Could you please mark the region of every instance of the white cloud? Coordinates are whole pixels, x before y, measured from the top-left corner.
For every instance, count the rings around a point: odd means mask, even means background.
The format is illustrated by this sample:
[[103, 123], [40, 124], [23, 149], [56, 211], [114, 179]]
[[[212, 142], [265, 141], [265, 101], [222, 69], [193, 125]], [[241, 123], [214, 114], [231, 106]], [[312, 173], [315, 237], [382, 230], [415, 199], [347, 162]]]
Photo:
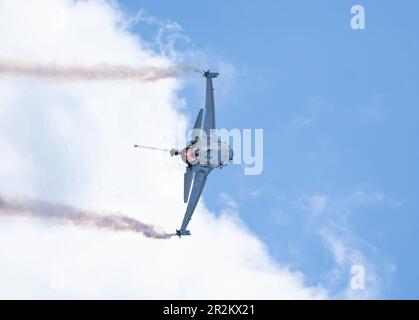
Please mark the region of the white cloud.
[[[2, 77], [0, 81], [0, 124], [0, 194], [22, 194], [91, 209], [121, 211], [148, 223], [157, 223], [169, 231], [180, 223], [184, 209], [181, 192], [183, 165], [163, 154], [134, 150], [133, 143], [167, 146], [180, 145], [185, 128], [185, 117], [172, 106], [182, 104], [177, 94], [181, 84], [176, 79], [144, 84], [129, 82], [67, 83]], [[192, 222], [193, 237], [163, 241], [156, 241], [130, 234], [120, 234], [53, 225], [48, 222], [8, 219], [0, 219], [0, 298], [276, 298], [318, 298], [328, 296], [321, 287], [306, 287], [303, 274], [280, 266], [270, 257], [264, 244], [243, 225], [238, 216], [227, 211], [217, 219], [200, 202]], [[126, 29], [127, 21], [116, 6], [100, 1], [41, 0], [36, 2], [9, 0], [0, 0], [0, 60], [66, 64], [79, 63], [87, 65], [101, 63], [143, 65], [165, 65], [171, 63], [170, 59], [153, 51]], [[62, 277], [62, 287], [50, 286], [56, 277]]]

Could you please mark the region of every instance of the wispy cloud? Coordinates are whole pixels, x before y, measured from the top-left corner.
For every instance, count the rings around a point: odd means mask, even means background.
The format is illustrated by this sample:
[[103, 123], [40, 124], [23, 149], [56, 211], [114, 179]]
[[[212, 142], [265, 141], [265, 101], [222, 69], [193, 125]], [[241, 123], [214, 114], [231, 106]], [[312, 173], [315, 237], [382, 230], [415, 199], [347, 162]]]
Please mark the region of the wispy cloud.
[[382, 119], [385, 114], [386, 110], [384, 104], [382, 95], [372, 94], [371, 96], [360, 102], [355, 106], [355, 110], [357, 111], [359, 115], [365, 119], [370, 121], [374, 121]]
[[145, 23], [156, 28], [155, 36], [152, 42], [158, 50], [162, 55], [169, 57], [173, 60], [178, 61], [181, 57], [182, 53], [180, 53], [176, 48], [177, 43], [189, 43], [190, 39], [183, 31], [181, 25], [175, 21], [168, 20], [164, 21], [160, 20], [149, 14], [144, 10], [139, 10], [130, 23], [132, 26], [141, 22]]
[[[368, 242], [359, 234], [355, 232], [355, 226], [350, 223], [350, 217], [354, 208], [362, 206], [381, 205], [394, 206], [400, 203], [385, 193], [374, 189], [357, 188], [350, 194], [339, 197], [323, 193], [317, 193], [306, 195], [290, 197], [284, 196], [278, 197], [279, 205], [275, 212], [281, 220], [286, 219], [287, 223], [291, 223], [292, 216], [299, 221], [305, 221], [303, 226], [309, 234], [316, 235], [320, 238], [333, 263], [329, 269], [325, 270], [322, 274], [320, 283], [330, 291], [332, 296], [339, 298], [367, 298], [380, 297], [389, 286], [391, 282], [391, 276], [395, 269], [395, 265], [385, 252], [380, 252], [373, 244]], [[362, 266], [365, 270], [365, 289], [361, 290], [351, 287], [352, 276], [351, 271], [354, 266]], [[298, 246], [298, 251], [294, 246], [293, 251], [304, 255], [304, 250]], [[300, 217], [301, 213], [307, 216]]]
[[295, 111], [294, 119], [293, 117], [286, 127], [294, 131], [298, 131], [314, 127], [320, 123], [319, 121], [324, 113], [331, 112], [334, 108], [334, 103], [326, 98], [322, 97], [313, 96], [306, 99], [302, 102], [302, 106]]
[[239, 205], [233, 198], [233, 197], [226, 193], [222, 192], [221, 192], [219, 196], [219, 201], [225, 206], [229, 209], [235, 211], [239, 209]]
[[290, 126], [294, 129], [298, 130], [303, 128], [311, 126], [313, 122], [313, 120], [308, 118], [300, 117], [294, 118], [291, 122]]
[[323, 213], [326, 209], [330, 199], [327, 195], [321, 194], [316, 194], [314, 195], [308, 196], [304, 196], [300, 198], [300, 203], [301, 207], [312, 215], [318, 215]]
[[361, 205], [374, 204], [386, 204], [394, 206], [399, 206], [403, 203], [388, 195], [381, 191], [377, 190], [366, 189], [358, 188], [348, 197], [348, 201], [357, 204]]

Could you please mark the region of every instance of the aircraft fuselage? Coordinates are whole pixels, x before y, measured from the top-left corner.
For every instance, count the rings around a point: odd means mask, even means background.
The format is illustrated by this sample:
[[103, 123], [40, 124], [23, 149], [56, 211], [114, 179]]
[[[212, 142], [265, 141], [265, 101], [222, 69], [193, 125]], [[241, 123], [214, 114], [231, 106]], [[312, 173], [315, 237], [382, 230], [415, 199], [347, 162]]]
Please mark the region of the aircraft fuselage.
[[214, 142], [209, 142], [205, 141], [201, 142], [199, 141], [195, 143], [188, 146], [180, 151], [179, 153], [183, 161], [189, 166], [199, 165], [206, 166], [213, 168], [221, 167], [226, 165], [233, 160], [233, 152], [230, 146], [223, 142], [218, 141]]

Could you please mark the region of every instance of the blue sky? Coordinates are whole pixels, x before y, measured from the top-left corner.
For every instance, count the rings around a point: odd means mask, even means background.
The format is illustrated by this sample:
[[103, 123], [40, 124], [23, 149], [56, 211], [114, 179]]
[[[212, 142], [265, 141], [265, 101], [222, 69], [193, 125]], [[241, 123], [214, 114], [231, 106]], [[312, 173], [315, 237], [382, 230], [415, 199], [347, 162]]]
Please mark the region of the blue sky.
[[[205, 191], [205, 200], [208, 207], [216, 211], [221, 209], [220, 192], [228, 193], [239, 205], [240, 215], [250, 229], [265, 242], [275, 259], [303, 271], [310, 284], [326, 283], [336, 291], [343, 290], [350, 278], [350, 265], [342, 264], [341, 275], [335, 282], [331, 275], [337, 266], [323, 233], [331, 233], [354, 251], [362, 254], [368, 262], [367, 272], [374, 272], [380, 281], [379, 297], [389, 298], [419, 298], [419, 291], [416, 281], [419, 260], [415, 246], [418, 241], [418, 172], [419, 154], [417, 146], [418, 131], [419, 43], [417, 35], [419, 28], [419, 4], [413, 1], [384, 2], [380, 1], [210, 1], [206, 2], [186, 1], [124, 1], [120, 3], [124, 10], [131, 13], [141, 10], [161, 21], [176, 21], [191, 42], [179, 42], [177, 49], [203, 52], [207, 61], [220, 61], [233, 66], [236, 72], [228, 86], [221, 88], [222, 79], [215, 83], [217, 120], [219, 126], [230, 128], [264, 128], [264, 172], [258, 176], [244, 176], [242, 168], [234, 166], [212, 175]], [[203, 103], [202, 92], [195, 86], [186, 86], [181, 93], [186, 102], [185, 112], [191, 117]], [[350, 7], [361, 3], [365, 8], [367, 29], [354, 31], [350, 27]], [[133, 27], [143, 38], [152, 37], [156, 30], [142, 22]]]

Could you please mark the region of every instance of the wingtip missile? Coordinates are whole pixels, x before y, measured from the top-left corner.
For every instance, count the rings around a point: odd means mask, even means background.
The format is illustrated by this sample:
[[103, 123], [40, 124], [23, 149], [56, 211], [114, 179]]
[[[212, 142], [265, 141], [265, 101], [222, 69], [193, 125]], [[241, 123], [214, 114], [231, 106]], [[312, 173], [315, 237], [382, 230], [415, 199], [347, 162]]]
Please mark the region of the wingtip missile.
[[218, 77], [219, 73], [215, 72], [212, 72], [209, 70], [205, 71], [204, 70], [202, 74], [204, 78], [214, 78]]
[[176, 230], [176, 234], [175, 235], [179, 237], [180, 239], [181, 237], [182, 236], [190, 236], [191, 234], [192, 233], [188, 230]]

